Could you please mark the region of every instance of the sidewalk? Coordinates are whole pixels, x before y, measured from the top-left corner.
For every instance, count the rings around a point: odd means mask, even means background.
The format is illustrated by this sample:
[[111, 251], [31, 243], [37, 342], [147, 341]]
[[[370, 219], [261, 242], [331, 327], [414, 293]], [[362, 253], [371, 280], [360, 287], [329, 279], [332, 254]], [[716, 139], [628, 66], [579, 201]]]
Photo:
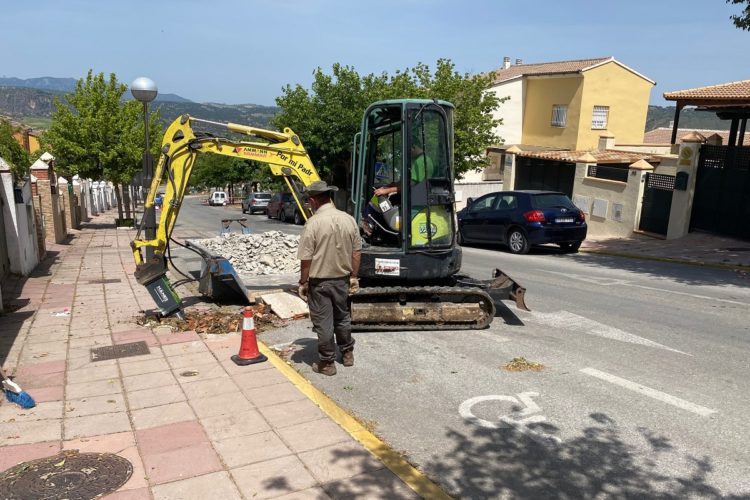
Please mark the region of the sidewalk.
[[[194, 332], [173, 333], [162, 328], [139, 327], [135, 320], [140, 310], [154, 307], [146, 289], [135, 282], [129, 242], [134, 232], [114, 229], [112, 214], [104, 214], [93, 219], [66, 244], [51, 247], [47, 259], [29, 279], [19, 279], [4, 288], [3, 298], [17, 310], [0, 317], [0, 358], [6, 371], [38, 402], [35, 408], [27, 411], [4, 400], [0, 404], [0, 473], [22, 462], [52, 456], [63, 450], [116, 454], [132, 463], [133, 475], [117, 492], [103, 498], [115, 500], [138, 499], [385, 498], [420, 498], [361, 443], [367, 439], [352, 437], [308, 397], [316, 389], [304, 389], [276, 360], [239, 368], [229, 358], [239, 350], [239, 334], [202, 337]], [[91, 348], [141, 341], [148, 343], [150, 354], [91, 362]], [[413, 469], [404, 474], [420, 475]]]
[[733, 239], [704, 233], [689, 233], [686, 237], [674, 240], [665, 240], [638, 234], [634, 234], [632, 238], [624, 239], [587, 239], [581, 247], [581, 251], [585, 252], [644, 259], [732, 269], [739, 269], [750, 270], [750, 242]]

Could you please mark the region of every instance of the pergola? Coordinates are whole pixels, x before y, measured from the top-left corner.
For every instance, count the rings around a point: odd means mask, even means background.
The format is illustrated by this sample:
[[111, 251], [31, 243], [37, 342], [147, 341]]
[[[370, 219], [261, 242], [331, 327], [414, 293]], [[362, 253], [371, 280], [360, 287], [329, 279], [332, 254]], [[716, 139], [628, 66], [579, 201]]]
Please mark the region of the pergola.
[[727, 146], [742, 146], [748, 118], [750, 114], [750, 80], [739, 81], [703, 87], [664, 93], [664, 99], [671, 101], [676, 101], [676, 108], [671, 139], [671, 145], [676, 143], [680, 112], [686, 106], [697, 106], [698, 110], [715, 112], [718, 117], [723, 120], [731, 120], [730, 132]]

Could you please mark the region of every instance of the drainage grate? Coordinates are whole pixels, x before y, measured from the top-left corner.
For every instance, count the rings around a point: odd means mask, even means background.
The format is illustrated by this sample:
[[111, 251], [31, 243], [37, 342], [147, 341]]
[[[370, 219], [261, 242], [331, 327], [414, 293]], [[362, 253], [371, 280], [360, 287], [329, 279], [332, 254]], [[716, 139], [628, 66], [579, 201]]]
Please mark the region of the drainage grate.
[[93, 284], [101, 284], [116, 283], [120, 283], [121, 279], [114, 278], [112, 279], [98, 279], [88, 280], [88, 282], [86, 283]]
[[139, 341], [130, 343], [120, 344], [91, 349], [91, 361], [101, 361], [150, 354], [150, 351], [145, 341]]
[[133, 466], [129, 461], [117, 455], [106, 453], [80, 453], [76, 450], [66, 450], [54, 456], [22, 463], [0, 474], [0, 498], [7, 499], [39, 500], [56, 498], [74, 500], [94, 499], [115, 491], [129, 480], [133, 472]]

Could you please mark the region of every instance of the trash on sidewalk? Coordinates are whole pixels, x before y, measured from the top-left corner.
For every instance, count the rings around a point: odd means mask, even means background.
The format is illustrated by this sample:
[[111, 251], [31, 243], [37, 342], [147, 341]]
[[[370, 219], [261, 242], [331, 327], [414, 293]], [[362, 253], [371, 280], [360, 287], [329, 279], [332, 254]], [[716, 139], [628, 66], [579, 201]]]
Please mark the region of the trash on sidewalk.
[[[241, 331], [242, 323], [242, 316], [238, 313], [241, 309], [235, 307], [230, 309], [186, 311], [184, 321], [173, 317], [159, 318], [144, 313], [137, 321], [140, 326], [157, 327], [170, 326], [175, 333], [193, 330], [199, 334], [218, 334], [237, 333]], [[255, 326], [258, 333], [271, 329], [287, 325], [279, 323], [279, 318], [269, 310], [268, 305], [258, 304], [253, 307]]]
[[295, 352], [303, 350], [303, 347], [292, 342], [293, 343], [286, 343], [278, 344], [268, 347], [285, 361], [289, 359]]
[[66, 317], [71, 315], [70, 311], [67, 307], [61, 311], [55, 311], [51, 313], [52, 316], [57, 317]]
[[25, 409], [29, 409], [36, 406], [34, 399], [26, 392], [21, 389], [19, 385], [6, 376], [0, 367], [1, 385], [7, 400], [20, 406]]

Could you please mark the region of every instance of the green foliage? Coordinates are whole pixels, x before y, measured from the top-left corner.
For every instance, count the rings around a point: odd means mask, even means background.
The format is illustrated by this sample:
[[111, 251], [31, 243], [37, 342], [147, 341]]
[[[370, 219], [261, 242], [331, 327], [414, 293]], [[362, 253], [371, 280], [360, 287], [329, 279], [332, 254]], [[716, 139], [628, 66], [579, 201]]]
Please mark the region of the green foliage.
[[726, 0], [727, 4], [743, 5], [744, 7], [740, 15], [734, 15], [730, 16], [731, 19], [736, 27], [743, 30], [750, 31], [750, 0]]
[[[731, 122], [719, 119], [715, 113], [702, 111], [698, 111], [694, 108], [685, 108], [680, 112], [679, 128], [699, 129], [728, 130]], [[646, 123], [645, 131], [649, 131], [661, 127], [668, 127], [671, 121], [674, 120], [675, 106], [659, 107], [661, 106], [649, 106]]]
[[28, 173], [30, 162], [30, 157], [23, 148], [12, 135], [19, 129], [13, 127], [8, 121], [0, 120], [0, 156], [4, 161], [10, 165], [12, 171], [16, 176], [21, 177]]
[[248, 184], [252, 182], [259, 182], [264, 189], [270, 189], [279, 185], [279, 180], [273, 178], [270, 170], [266, 164], [253, 161], [212, 154], [202, 154], [197, 157], [190, 179], [190, 185], [200, 188], [222, 187]]
[[457, 177], [470, 170], [478, 170], [488, 165], [488, 159], [483, 155], [487, 146], [501, 141], [492, 131], [499, 121], [492, 118], [492, 113], [503, 101], [484, 91], [491, 82], [490, 76], [462, 74], [455, 71], [454, 64], [446, 59], [439, 59], [434, 74], [427, 65], [421, 64], [390, 75], [386, 73], [361, 76], [353, 67], [333, 64], [331, 75], [319, 68], [315, 71], [313, 84], [309, 90], [300, 85], [284, 87], [276, 102], [282, 110], [271, 122], [278, 128], [290, 127], [299, 135], [321, 175], [341, 184], [349, 167], [353, 135], [359, 130], [363, 114], [368, 105], [378, 100], [401, 98], [436, 98], [449, 101], [456, 105], [455, 122], [455, 160]]
[[[83, 178], [106, 179], [116, 183], [129, 183], [136, 173], [142, 169], [142, 155], [144, 140], [142, 105], [136, 101], [121, 102], [128, 85], [117, 82], [116, 76], [112, 73], [106, 81], [102, 72], [96, 75], [90, 69], [87, 77], [78, 81], [74, 93], [66, 95], [63, 100], [55, 98], [55, 109], [50, 127], [42, 136], [43, 146], [51, 150], [56, 158], [58, 170], [64, 175], [79, 174]], [[149, 126], [153, 154], [158, 151], [161, 141], [161, 134], [158, 112], [151, 115]]]

